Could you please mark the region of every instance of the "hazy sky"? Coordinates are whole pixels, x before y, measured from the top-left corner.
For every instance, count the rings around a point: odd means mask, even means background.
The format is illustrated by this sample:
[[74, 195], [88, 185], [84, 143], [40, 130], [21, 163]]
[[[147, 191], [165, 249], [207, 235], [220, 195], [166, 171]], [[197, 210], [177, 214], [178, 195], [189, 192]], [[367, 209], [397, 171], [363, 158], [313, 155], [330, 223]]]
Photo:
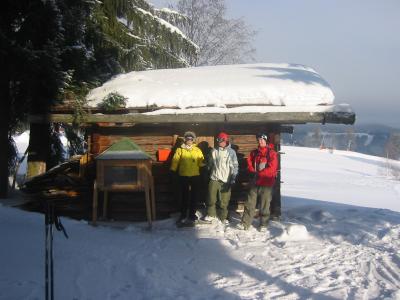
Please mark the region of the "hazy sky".
[[[313, 67], [329, 82], [336, 96], [335, 103], [349, 103], [355, 110], [357, 117], [357, 123], [373, 122], [400, 127], [400, 0], [262, 0], [226, 0], [230, 17], [241, 17], [258, 32], [254, 42], [257, 53], [256, 60], [262, 62], [283, 62], [304, 64]], [[170, 2], [163, 0], [149, 1], [158, 6]]]

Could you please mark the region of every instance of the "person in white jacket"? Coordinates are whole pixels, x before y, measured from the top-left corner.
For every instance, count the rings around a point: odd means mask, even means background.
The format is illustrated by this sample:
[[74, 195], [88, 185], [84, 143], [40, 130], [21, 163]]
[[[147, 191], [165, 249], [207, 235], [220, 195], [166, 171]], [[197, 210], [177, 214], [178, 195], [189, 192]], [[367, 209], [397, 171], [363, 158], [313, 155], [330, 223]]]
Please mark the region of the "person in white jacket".
[[218, 134], [216, 139], [218, 146], [212, 150], [208, 159], [207, 166], [210, 172], [210, 179], [208, 187], [208, 196], [206, 204], [207, 206], [207, 214], [204, 218], [205, 221], [210, 222], [217, 221], [218, 219], [225, 224], [229, 223], [227, 219], [228, 213], [228, 207], [231, 195], [231, 187], [235, 182], [238, 172], [238, 162], [236, 152], [231, 147], [229, 141], [229, 136], [224, 131]]

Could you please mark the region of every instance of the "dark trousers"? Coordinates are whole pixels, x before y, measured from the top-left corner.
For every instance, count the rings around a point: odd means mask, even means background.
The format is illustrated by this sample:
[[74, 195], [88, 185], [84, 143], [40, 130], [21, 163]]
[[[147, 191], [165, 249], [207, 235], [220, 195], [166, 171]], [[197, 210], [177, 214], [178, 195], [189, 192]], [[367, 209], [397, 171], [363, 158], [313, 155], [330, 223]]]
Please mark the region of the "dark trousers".
[[199, 192], [200, 176], [193, 176], [189, 177], [185, 176], [179, 176], [179, 188], [181, 192], [182, 197], [181, 208], [181, 218], [187, 217], [192, 220], [196, 220], [197, 218], [195, 214], [197, 201], [197, 196]]
[[253, 185], [250, 189], [247, 196], [247, 200], [245, 204], [243, 217], [242, 218], [242, 224], [246, 227], [244, 228], [249, 228], [252, 223], [255, 214], [255, 210], [257, 202], [257, 197], [260, 201], [260, 226], [267, 226], [270, 215], [269, 208], [270, 210], [270, 204], [272, 196], [272, 187], [261, 186], [257, 186]]

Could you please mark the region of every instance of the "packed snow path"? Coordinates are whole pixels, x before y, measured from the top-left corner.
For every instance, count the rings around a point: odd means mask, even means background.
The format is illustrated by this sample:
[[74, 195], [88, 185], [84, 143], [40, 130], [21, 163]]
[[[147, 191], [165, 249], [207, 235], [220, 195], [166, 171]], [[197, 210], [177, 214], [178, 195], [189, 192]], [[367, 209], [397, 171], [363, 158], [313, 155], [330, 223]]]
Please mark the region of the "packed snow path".
[[[260, 233], [254, 228], [244, 232], [221, 224], [199, 226], [194, 228], [176, 230], [173, 219], [157, 221], [152, 231], [147, 231], [144, 224], [131, 224], [122, 228], [92, 227], [84, 222], [62, 219], [71, 239], [67, 240], [58, 232], [54, 238], [56, 299], [400, 299], [400, 183], [386, 176], [385, 162], [377, 158], [359, 154], [286, 147], [284, 157], [283, 222], [272, 222], [266, 233]], [[42, 299], [44, 294], [44, 219], [42, 215], [24, 212], [13, 208], [0, 207], [0, 299]], [[238, 222], [237, 216], [233, 216], [233, 225]]]

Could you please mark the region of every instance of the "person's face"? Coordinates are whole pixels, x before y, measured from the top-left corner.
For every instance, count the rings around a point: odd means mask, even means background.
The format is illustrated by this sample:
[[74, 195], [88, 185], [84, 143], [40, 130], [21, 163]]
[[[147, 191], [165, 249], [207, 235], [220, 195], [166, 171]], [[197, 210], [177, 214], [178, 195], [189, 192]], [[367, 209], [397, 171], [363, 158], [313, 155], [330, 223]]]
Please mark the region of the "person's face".
[[260, 137], [261, 138], [256, 139], [258, 140], [258, 145], [261, 147], [266, 147], [267, 143], [266, 143], [265, 139], [264, 139]]
[[218, 145], [219, 147], [224, 148], [227, 146], [227, 141], [224, 139], [217, 139]]
[[194, 141], [193, 142], [193, 138], [190, 137], [186, 137], [188, 138], [185, 138], [185, 143], [186, 145], [191, 146], [192, 145]]

